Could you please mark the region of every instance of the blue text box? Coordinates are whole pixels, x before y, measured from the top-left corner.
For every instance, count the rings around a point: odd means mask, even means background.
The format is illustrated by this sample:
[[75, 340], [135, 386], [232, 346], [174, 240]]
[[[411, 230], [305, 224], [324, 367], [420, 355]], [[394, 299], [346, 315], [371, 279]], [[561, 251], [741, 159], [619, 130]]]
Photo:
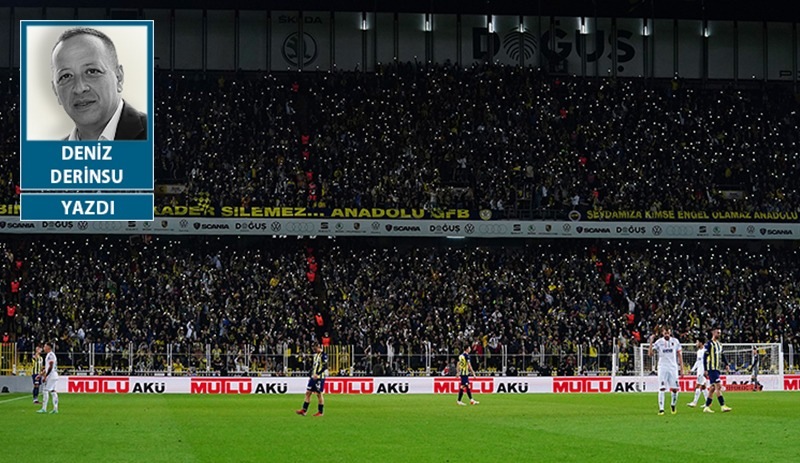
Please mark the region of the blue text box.
[[106, 221], [153, 220], [154, 204], [154, 194], [142, 193], [22, 193], [20, 197], [21, 211], [20, 219], [24, 221], [32, 220], [53, 221], [77, 220], [94, 221]]
[[25, 143], [26, 150], [20, 161], [21, 181], [20, 186], [22, 190], [136, 190], [152, 190], [154, 186], [152, 142], [148, 141], [116, 141], [94, 142], [54, 141], [34, 141]]

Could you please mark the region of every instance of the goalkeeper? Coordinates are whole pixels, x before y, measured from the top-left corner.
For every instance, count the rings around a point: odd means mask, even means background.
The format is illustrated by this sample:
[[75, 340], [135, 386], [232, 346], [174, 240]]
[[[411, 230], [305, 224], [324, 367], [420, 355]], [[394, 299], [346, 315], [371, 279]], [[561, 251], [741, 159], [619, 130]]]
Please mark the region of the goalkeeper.
[[753, 347], [752, 353], [751, 370], [751, 382], [754, 392], [763, 390], [763, 385], [758, 381], [758, 377], [760, 366], [760, 356], [757, 347]]

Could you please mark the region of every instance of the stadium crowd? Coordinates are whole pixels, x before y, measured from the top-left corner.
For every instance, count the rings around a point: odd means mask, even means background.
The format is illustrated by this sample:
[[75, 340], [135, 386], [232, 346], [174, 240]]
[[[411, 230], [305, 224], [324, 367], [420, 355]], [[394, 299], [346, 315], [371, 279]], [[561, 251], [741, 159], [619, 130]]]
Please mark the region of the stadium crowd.
[[[208, 198], [213, 206], [272, 206], [451, 208], [491, 209], [501, 215], [509, 210], [568, 211], [575, 208], [615, 210], [798, 211], [800, 200], [796, 179], [800, 173], [798, 101], [789, 88], [774, 83], [759, 89], [691, 88], [680, 82], [553, 77], [532, 69], [484, 65], [465, 69], [451, 65], [419, 66], [401, 63], [382, 67], [378, 73], [334, 72], [213, 76], [199, 73], [156, 72], [156, 183], [185, 185], [186, 189], [158, 199], [160, 205], [196, 205], [199, 198]], [[0, 80], [0, 155], [5, 166], [18, 164], [18, 76], [13, 73]], [[1, 180], [2, 203], [18, 201], [16, 169], [11, 169]], [[727, 195], [727, 191], [743, 192], [744, 197]]]
[[[579, 345], [609, 354], [615, 347], [627, 353], [661, 325], [671, 325], [677, 337], [687, 343], [713, 326], [722, 326], [724, 342], [783, 342], [800, 348], [800, 270], [797, 246], [684, 243], [553, 241], [520, 244], [453, 246], [417, 240], [401, 241], [390, 247], [367, 240], [324, 240], [292, 241], [243, 237], [3, 237], [0, 243], [3, 252], [4, 308], [14, 307], [14, 313], [5, 312], [0, 328], [21, 351], [31, 352], [34, 342], [57, 338], [60, 353], [85, 353], [91, 344], [97, 353], [124, 353], [131, 342], [142, 352], [163, 353], [169, 344], [176, 353], [190, 353], [192, 344], [213, 346], [217, 352], [277, 353], [285, 343], [295, 352], [309, 352], [309, 343], [327, 336], [334, 345], [352, 345], [358, 355], [388, 355], [390, 351], [402, 359], [423, 352], [428, 341], [434, 353], [450, 357], [466, 344], [474, 345], [481, 366], [504, 346], [511, 355], [575, 354]], [[567, 365], [557, 365], [567, 373], [576, 373]]]
[[[156, 183], [181, 186], [158, 198], [158, 205], [453, 208], [492, 209], [498, 216], [520, 210], [560, 213], [574, 209], [800, 212], [797, 98], [783, 85], [767, 85], [758, 89], [692, 87], [682, 82], [555, 77], [536, 70], [502, 66], [474, 66], [467, 69], [446, 65], [387, 64], [376, 73], [328, 72], [247, 75], [156, 72]], [[3, 238], [0, 243], [5, 253], [2, 334], [28, 352], [37, 339], [58, 338], [60, 352], [84, 352], [92, 343], [99, 352], [124, 352], [131, 341], [143, 352], [188, 351], [190, 344], [214, 345], [214, 352], [273, 351], [285, 343], [298, 352], [327, 333], [334, 343], [352, 345], [362, 354], [417, 353], [429, 341], [437, 353], [451, 353], [465, 343], [474, 343], [480, 359], [505, 348], [512, 354], [575, 353], [577, 345], [609, 353], [614, 346], [628, 352], [660, 324], [669, 323], [683, 340], [721, 323], [727, 341], [781, 341], [798, 347], [798, 253], [761, 246], [750, 250], [703, 244], [617, 242], [592, 244], [556, 242], [452, 249], [420, 241], [403, 243], [398, 249], [343, 240], [290, 247], [267, 240], [198, 237], [175, 239], [141, 237]], [[19, 158], [19, 75], [11, 72], [0, 80], [0, 155], [3, 166], [17, 166]], [[17, 168], [0, 174], [0, 199], [3, 204], [19, 203]]]

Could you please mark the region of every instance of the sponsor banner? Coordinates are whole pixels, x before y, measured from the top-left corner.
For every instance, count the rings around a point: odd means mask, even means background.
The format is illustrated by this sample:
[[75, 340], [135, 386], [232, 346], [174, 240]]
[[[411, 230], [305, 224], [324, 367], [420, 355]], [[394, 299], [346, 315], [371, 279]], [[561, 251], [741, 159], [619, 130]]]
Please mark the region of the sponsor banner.
[[494, 377], [494, 393], [499, 394], [515, 394], [538, 393], [550, 393], [552, 386], [552, 379], [543, 377], [529, 377], [520, 376], [516, 377]]
[[[437, 377], [431, 378], [433, 381], [433, 393], [438, 394], [458, 394], [460, 387], [460, 378], [448, 376], [449, 377]], [[470, 377], [470, 384], [472, 393], [494, 393], [494, 383], [495, 377]]]
[[21, 222], [17, 217], [0, 217], [0, 233], [79, 233], [102, 234], [183, 234], [206, 235], [263, 235], [277, 237], [300, 236], [346, 236], [500, 238], [586, 238], [631, 239], [708, 239], [793, 240], [800, 237], [800, 224], [715, 223], [639, 222], [596, 222], [498, 221], [380, 220], [340, 219], [230, 219], [177, 217], [171, 218], [157, 217], [152, 221], [93, 221], [87, 220], [31, 221]]
[[[331, 65], [330, 59], [331, 55], [330, 51], [331, 47], [330, 38], [331, 31], [330, 16], [328, 12], [303, 11], [302, 16], [295, 11], [274, 11], [272, 15], [272, 26], [271, 30], [272, 46], [272, 69], [276, 71], [284, 71], [288, 69], [328, 69]], [[302, 44], [298, 32], [298, 26], [302, 22]]]
[[[783, 379], [782, 389], [786, 391], [800, 391], [800, 375], [786, 375]], [[761, 381], [761, 378], [758, 379]]]
[[[96, 376], [76, 377], [67, 377], [65, 381], [59, 381], [58, 385], [58, 392], [79, 393], [126, 394], [130, 392], [131, 377], [110, 377]], [[65, 390], [61, 390], [60, 386], [65, 387]]]
[[[749, 375], [729, 375], [724, 378], [723, 386], [724, 385], [727, 391], [752, 391], [752, 386]], [[785, 377], [779, 375], [758, 375], [758, 381], [763, 387], [763, 391], [774, 391], [791, 390], [785, 387], [784, 382]]]
[[[552, 393], [614, 393], [653, 392], [658, 391], [659, 386], [657, 376], [633, 377], [590, 377], [553, 377]], [[720, 377], [721, 383], [727, 392], [752, 391], [749, 375], [729, 375]], [[785, 381], [781, 384], [781, 375], [759, 375], [759, 381], [763, 386], [763, 391], [772, 391], [791, 390], [790, 386], [794, 385], [796, 390], [800, 390], [799, 384]], [[694, 393], [696, 382], [696, 376], [684, 376], [679, 379], [680, 392]]]
[[[308, 379], [304, 377], [179, 377], [159, 376], [133, 377], [115, 376], [69, 376], [60, 378], [57, 387], [58, 392], [94, 394], [212, 394], [217, 395], [258, 394], [267, 395], [304, 394]], [[658, 390], [657, 376], [633, 377], [585, 376], [571, 377], [520, 377], [471, 377], [470, 382], [474, 394], [585, 393], [619, 393], [654, 392]], [[328, 377], [325, 382], [325, 393], [330, 394], [457, 394], [460, 386], [459, 377]], [[759, 379], [764, 391], [800, 391], [800, 375], [760, 375]], [[721, 382], [727, 392], [752, 391], [749, 375], [728, 375], [721, 377]], [[686, 376], [679, 379], [681, 392], [690, 393], [694, 391], [695, 376]]]
[[[753, 389], [749, 375], [725, 375], [720, 377], [720, 381], [726, 392], [752, 391]], [[786, 388], [782, 382], [780, 375], [758, 375], [758, 381], [763, 387], [763, 391], [772, 391], [791, 390]], [[680, 392], [694, 393], [696, 382], [696, 376], [684, 376], [679, 379]], [[646, 378], [648, 382], [647, 390], [652, 391], [658, 391], [657, 377], [652, 376]]]
[[192, 377], [190, 380], [190, 394], [251, 394], [253, 390], [252, 378], [242, 377]]
[[612, 377], [601, 377], [581, 376], [579, 377], [553, 377], [552, 382], [552, 393], [609, 393], [613, 391]]
[[408, 394], [431, 393], [431, 382], [432, 378], [428, 377], [376, 377], [374, 380], [374, 394]]
[[651, 382], [648, 377], [644, 379], [636, 377], [614, 377], [612, 383], [612, 392], [619, 393], [641, 392], [656, 391], [657, 389], [657, 379], [655, 376]]
[[307, 378], [297, 377], [257, 377], [252, 379], [253, 386], [251, 394], [272, 395], [295, 394], [306, 393]]
[[70, 376], [60, 378], [57, 387], [58, 392], [77, 393], [133, 394], [190, 393], [190, 387], [189, 378], [181, 377], [154, 376], [140, 377], [127, 377], [119, 376], [115, 377], [99, 376]]
[[326, 377], [324, 387], [325, 393], [332, 394], [370, 394], [374, 393], [375, 387], [373, 378], [367, 377]]

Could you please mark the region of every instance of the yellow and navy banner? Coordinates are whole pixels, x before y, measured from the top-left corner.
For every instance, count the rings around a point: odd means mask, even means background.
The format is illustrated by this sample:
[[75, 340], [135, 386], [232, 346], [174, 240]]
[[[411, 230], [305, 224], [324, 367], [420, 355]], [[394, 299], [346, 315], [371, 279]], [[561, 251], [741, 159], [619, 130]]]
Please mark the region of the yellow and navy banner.
[[[221, 218], [262, 219], [364, 219], [472, 221], [509, 221], [506, 217], [490, 210], [394, 208], [323, 208], [264, 206], [218, 206], [211, 195], [205, 192], [194, 193], [189, 205], [174, 205], [157, 206], [153, 207], [154, 217]], [[705, 222], [736, 228], [736, 223], [760, 224], [765, 223], [800, 223], [800, 212], [771, 212], [763, 211], [743, 212], [668, 210], [655, 212], [651, 211], [623, 210], [600, 210], [578, 211], [574, 210], [564, 214], [563, 219], [550, 222], [570, 221], [577, 224], [582, 222], [594, 227], [601, 223], [622, 222], [629, 223], [640, 222], [654, 224], [658, 223]], [[21, 211], [19, 204], [0, 204], [0, 216], [19, 216]], [[156, 186], [161, 195], [167, 189], [184, 192], [181, 185]]]
[[320, 218], [397, 219], [416, 220], [429, 219], [466, 220], [473, 219], [492, 220], [492, 215], [490, 211], [473, 211], [466, 209], [436, 209], [432, 210], [408, 208], [318, 208], [296, 207], [261, 207], [257, 206], [247, 207], [227, 206], [217, 207], [211, 206], [212, 202], [208, 196], [199, 196], [195, 199], [196, 205], [187, 207], [183, 206], [167, 206], [155, 208], [155, 217], [209, 217], [232, 218]]
[[[289, 219], [380, 219], [405, 220], [506, 221], [505, 217], [489, 210], [445, 209], [430, 210], [411, 208], [331, 208], [235, 206], [215, 206], [211, 197], [206, 193], [198, 193], [188, 206], [154, 206], [154, 217], [185, 217], [262, 219], [266, 218]], [[588, 222], [594, 225], [603, 222], [641, 222], [652, 223], [707, 222], [730, 225], [736, 223], [800, 223], [800, 212], [731, 212], [663, 211], [659, 214], [649, 211], [590, 211], [585, 212], [571, 211], [564, 220], [576, 223]], [[21, 209], [18, 204], [0, 204], [0, 216], [19, 216]]]
[[785, 212], [767, 211], [708, 211], [669, 209], [656, 211], [646, 210], [621, 210], [589, 210], [581, 213], [576, 211], [572, 213], [577, 220], [583, 219], [591, 221], [625, 220], [646, 221], [718, 221], [725, 222], [732, 221], [755, 222], [798, 222], [800, 218], [800, 213], [796, 211]]

